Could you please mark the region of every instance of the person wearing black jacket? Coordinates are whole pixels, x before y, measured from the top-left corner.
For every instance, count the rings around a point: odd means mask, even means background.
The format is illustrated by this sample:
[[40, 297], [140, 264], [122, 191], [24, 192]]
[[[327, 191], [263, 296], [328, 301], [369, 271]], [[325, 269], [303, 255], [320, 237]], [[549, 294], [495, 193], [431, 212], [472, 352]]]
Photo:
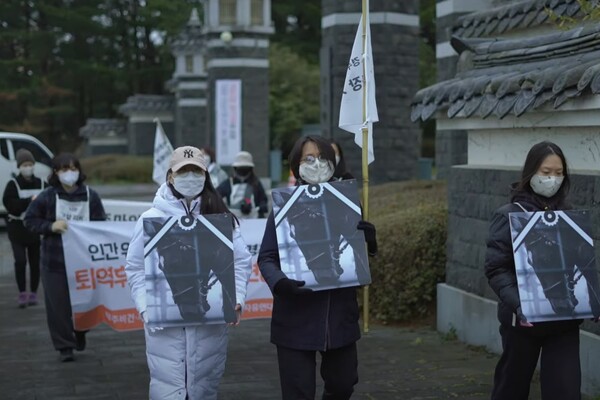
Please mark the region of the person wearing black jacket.
[[[358, 379], [358, 361], [356, 343], [360, 337], [359, 316], [356, 288], [352, 287], [314, 292], [304, 286], [305, 282], [287, 278], [281, 270], [274, 218], [272, 211], [268, 219], [258, 258], [258, 263], [261, 273], [274, 295], [271, 325], [271, 342], [276, 345], [282, 394], [283, 400], [314, 399], [316, 388], [315, 369], [316, 351], [322, 355], [320, 374], [324, 381], [323, 399], [350, 399]], [[328, 140], [316, 136], [306, 136], [297, 141], [290, 154], [290, 165], [298, 184], [317, 184], [332, 180], [335, 162], [334, 150]], [[357, 228], [364, 230], [369, 253], [373, 255], [377, 252], [376, 228], [368, 221], [359, 221]]]
[[52, 162], [53, 171], [49, 179], [49, 186], [31, 203], [26, 212], [24, 222], [28, 229], [42, 236], [41, 252], [42, 256], [41, 275], [44, 288], [47, 322], [52, 341], [56, 350], [60, 352], [60, 361], [74, 361], [73, 348], [81, 352], [86, 346], [85, 331], [75, 331], [73, 326], [71, 305], [66, 272], [64, 253], [61, 235], [67, 231], [69, 221], [99, 221], [107, 218], [99, 195], [83, 183], [86, 177], [83, 173], [78, 159], [72, 154], [64, 153], [54, 158]]
[[[5, 188], [3, 196], [3, 203], [8, 213], [7, 226], [7, 232], [11, 244], [15, 262], [15, 276], [19, 292], [17, 301], [19, 308], [24, 308], [28, 305], [37, 305], [37, 290], [39, 285], [40, 273], [39, 267], [40, 259], [40, 237], [25, 228], [23, 224], [23, 217], [28, 206], [46, 186], [45, 182], [34, 175], [35, 160], [31, 152], [25, 149], [19, 149], [15, 156], [19, 174], [8, 182]], [[30, 274], [30, 292], [26, 292], [26, 272], [27, 262], [29, 262]]]
[[554, 143], [545, 141], [534, 145], [527, 154], [519, 182], [513, 185], [511, 201], [494, 212], [490, 225], [485, 262], [485, 273], [491, 287], [499, 298], [498, 315], [503, 352], [495, 370], [492, 400], [524, 400], [528, 398], [531, 380], [541, 352], [541, 365], [540, 374], [543, 399], [579, 400], [581, 379], [579, 352], [579, 326], [582, 320], [567, 320], [531, 323], [527, 321], [521, 310], [513, 253], [509, 219], [509, 212], [561, 210], [570, 208], [567, 202], [570, 180], [566, 159], [561, 149]]

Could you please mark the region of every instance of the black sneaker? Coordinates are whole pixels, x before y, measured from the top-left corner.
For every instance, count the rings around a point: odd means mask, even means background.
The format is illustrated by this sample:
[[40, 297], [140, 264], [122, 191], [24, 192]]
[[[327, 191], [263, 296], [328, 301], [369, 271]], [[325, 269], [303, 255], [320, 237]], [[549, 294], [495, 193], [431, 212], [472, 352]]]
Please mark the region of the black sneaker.
[[68, 349], [64, 349], [60, 350], [60, 361], [63, 362], [70, 362], [76, 360], [74, 359], [73, 350], [70, 348], [66, 348]]
[[75, 349], [78, 351], [82, 351], [85, 350], [86, 346], [86, 332], [80, 331], [75, 331], [76, 345]]

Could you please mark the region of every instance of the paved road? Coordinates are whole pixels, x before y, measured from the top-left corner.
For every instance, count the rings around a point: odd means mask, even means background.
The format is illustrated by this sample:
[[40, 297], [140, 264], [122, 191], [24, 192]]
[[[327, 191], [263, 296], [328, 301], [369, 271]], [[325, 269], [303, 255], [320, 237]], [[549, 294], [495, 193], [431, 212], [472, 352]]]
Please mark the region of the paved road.
[[[65, 400], [140, 399], [147, 398], [148, 377], [142, 331], [118, 333], [102, 325], [88, 333], [88, 348], [83, 353], [76, 353], [77, 361], [72, 363], [59, 363], [57, 352], [52, 348], [45, 321], [44, 304], [23, 309], [16, 308], [16, 288], [11, 276], [0, 276], [0, 398], [15, 400]], [[487, 399], [491, 386], [492, 372], [498, 357], [480, 349], [472, 348], [444, 337], [427, 326], [404, 328], [373, 325], [370, 333], [359, 340], [360, 381], [356, 388], [355, 399], [383, 400], [398, 399]], [[227, 367], [220, 389], [219, 398], [223, 400], [268, 400], [280, 398], [275, 352], [269, 341], [269, 320], [243, 321], [241, 326], [232, 330]], [[534, 382], [532, 399], [540, 399], [539, 390]]]

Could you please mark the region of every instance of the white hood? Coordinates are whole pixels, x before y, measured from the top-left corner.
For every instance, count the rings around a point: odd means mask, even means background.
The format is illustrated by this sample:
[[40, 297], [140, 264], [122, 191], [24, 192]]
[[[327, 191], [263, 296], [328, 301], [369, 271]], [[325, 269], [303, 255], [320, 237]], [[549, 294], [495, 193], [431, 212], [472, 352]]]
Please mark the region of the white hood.
[[[160, 212], [162, 214], [172, 216], [183, 215], [187, 215], [188, 213], [187, 207], [185, 199], [178, 199], [173, 193], [167, 183], [163, 183], [158, 189], [153, 200], [153, 208]], [[198, 216], [200, 212], [200, 197], [196, 197], [190, 205], [190, 209], [193, 215]]]

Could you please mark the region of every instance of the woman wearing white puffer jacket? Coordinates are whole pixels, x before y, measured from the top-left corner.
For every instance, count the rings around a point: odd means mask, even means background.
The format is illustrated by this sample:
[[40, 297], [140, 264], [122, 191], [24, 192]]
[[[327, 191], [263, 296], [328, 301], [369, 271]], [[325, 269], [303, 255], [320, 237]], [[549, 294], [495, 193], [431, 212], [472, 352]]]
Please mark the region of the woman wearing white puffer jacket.
[[[145, 327], [147, 361], [150, 373], [150, 400], [216, 399], [219, 382], [223, 374], [225, 366], [228, 338], [228, 324], [211, 324], [155, 329]], [[143, 218], [160, 217], [179, 217], [189, 215], [196, 218], [200, 215], [229, 212], [222, 200], [212, 185], [210, 179], [206, 179], [206, 162], [199, 149], [189, 146], [174, 149], [170, 162], [170, 168], [167, 174], [167, 182], [158, 189], [152, 208], [144, 213], [137, 224], [128, 250], [126, 269], [129, 284], [135, 305], [143, 320], [147, 323], [146, 306], [146, 288], [144, 258], [144, 241]], [[236, 307], [235, 321], [229, 325], [237, 325], [243, 308], [247, 285], [251, 270], [251, 257], [237, 227], [233, 231]]]

